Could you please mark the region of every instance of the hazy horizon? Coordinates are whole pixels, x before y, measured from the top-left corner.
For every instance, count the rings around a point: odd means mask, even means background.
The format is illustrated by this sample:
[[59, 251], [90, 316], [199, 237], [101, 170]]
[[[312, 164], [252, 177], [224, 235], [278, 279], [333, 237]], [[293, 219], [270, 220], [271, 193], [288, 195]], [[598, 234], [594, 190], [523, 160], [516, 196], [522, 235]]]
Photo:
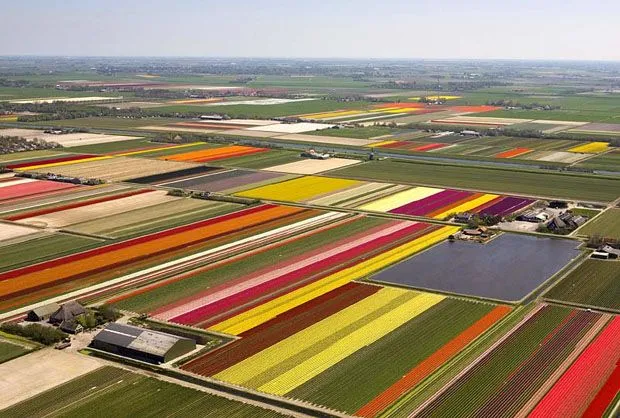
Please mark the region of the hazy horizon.
[[211, 1], [184, 0], [171, 4], [162, 0], [126, 2], [112, 0], [105, 3], [69, 0], [61, 5], [35, 0], [3, 6], [3, 24], [0, 28], [0, 36], [7, 40], [0, 47], [1, 56], [180, 57], [328, 59], [467, 60], [620, 61], [620, 27], [615, 20], [620, 13], [620, 2], [609, 4], [600, 0], [588, 2], [550, 0], [542, 4], [533, 0], [497, 2], [487, 0], [464, 3], [451, 0], [430, 3], [397, 0], [348, 2], [337, 0], [328, 4], [315, 4], [310, 2], [266, 0], [257, 4], [243, 1], [224, 4]]

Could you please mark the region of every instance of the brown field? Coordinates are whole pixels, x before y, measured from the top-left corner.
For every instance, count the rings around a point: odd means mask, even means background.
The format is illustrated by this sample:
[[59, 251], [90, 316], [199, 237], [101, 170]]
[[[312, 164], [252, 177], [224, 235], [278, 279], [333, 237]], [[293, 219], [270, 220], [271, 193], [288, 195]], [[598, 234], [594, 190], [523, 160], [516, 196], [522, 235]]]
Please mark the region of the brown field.
[[125, 212], [152, 206], [171, 201], [177, 200], [182, 198], [167, 196], [167, 191], [162, 190], [158, 190], [141, 194], [93, 204], [51, 213], [44, 215], [21, 219], [20, 223], [41, 227], [56, 228], [60, 228], [75, 224], [110, 216], [118, 215]]
[[190, 163], [159, 160], [141, 159], [125, 157], [117, 157], [100, 160], [87, 162], [55, 167], [48, 167], [41, 170], [43, 172], [47, 172], [51, 171], [56, 174], [74, 177], [93, 178], [97, 178], [109, 181], [122, 181], [134, 178], [169, 172], [194, 167], [195, 165]]
[[37, 351], [2, 364], [0, 368], [2, 387], [0, 394], [0, 410], [8, 407], [89, 372], [102, 366], [98, 361], [83, 355], [55, 350], [49, 348]]
[[339, 158], [332, 158], [325, 160], [317, 160], [309, 159], [275, 166], [266, 168], [263, 170], [295, 174], [315, 174], [359, 163], [359, 161], [355, 160]]

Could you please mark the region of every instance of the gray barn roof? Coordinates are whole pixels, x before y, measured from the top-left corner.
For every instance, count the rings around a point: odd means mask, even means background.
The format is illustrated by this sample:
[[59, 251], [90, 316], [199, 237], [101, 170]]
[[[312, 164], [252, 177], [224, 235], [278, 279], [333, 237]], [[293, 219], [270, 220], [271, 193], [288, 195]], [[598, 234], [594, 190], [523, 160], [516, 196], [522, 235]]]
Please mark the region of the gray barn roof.
[[129, 325], [114, 323], [109, 323], [101, 332], [95, 336], [95, 340], [118, 346], [129, 348], [142, 352], [160, 356], [164, 356], [179, 340], [186, 340], [193, 341], [186, 338], [160, 332], [145, 329]]
[[39, 317], [42, 317], [51, 315], [60, 309], [60, 305], [57, 303], [51, 303], [46, 305], [38, 307], [33, 309], [32, 312]]

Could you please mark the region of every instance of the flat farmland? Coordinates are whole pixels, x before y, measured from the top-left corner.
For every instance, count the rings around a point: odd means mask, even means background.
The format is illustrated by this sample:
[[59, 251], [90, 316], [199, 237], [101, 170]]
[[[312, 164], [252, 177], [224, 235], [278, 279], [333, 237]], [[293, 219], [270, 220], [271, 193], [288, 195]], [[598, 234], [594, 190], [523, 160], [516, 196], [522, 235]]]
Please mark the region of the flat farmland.
[[61, 149], [53, 149], [51, 150], [44, 150], [28, 151], [5, 154], [0, 154], [0, 165], [4, 165], [6, 164], [27, 161], [35, 161], [39, 159], [54, 157], [58, 157], [66, 155]]
[[594, 170], [609, 171], [620, 171], [620, 151], [615, 150], [611, 152], [596, 156], [592, 158], [586, 160], [577, 164], [578, 167], [582, 167]]
[[356, 164], [361, 162], [357, 160], [340, 158], [332, 158], [325, 160], [307, 159], [290, 163], [264, 168], [263, 170], [268, 171], [296, 174], [315, 174]]
[[17, 136], [29, 139], [33, 139], [37, 138], [51, 142], [56, 142], [65, 147], [94, 144], [119, 141], [138, 139], [139, 137], [132, 136], [114, 135], [90, 133], [67, 133], [60, 135], [46, 133], [42, 130], [13, 128], [9, 129], [0, 129], [0, 135], [5, 136]]
[[358, 101], [352, 102], [343, 102], [332, 100], [313, 100], [311, 101], [305, 101], [280, 104], [258, 106], [254, 105], [233, 105], [219, 106], [215, 105], [203, 106], [197, 106], [179, 105], [158, 107], [154, 110], [157, 112], [172, 112], [217, 113], [226, 114], [233, 118], [257, 118], [257, 119], [296, 115], [308, 113], [333, 111], [343, 109], [361, 109], [369, 106], [369, 102]]
[[191, 163], [171, 161], [164, 161], [123, 157], [98, 157], [102, 159], [94, 161], [80, 162], [74, 164], [55, 167], [44, 167], [36, 169], [36, 171], [48, 172], [52, 171], [56, 174], [74, 177], [97, 178], [103, 179], [109, 181], [121, 181], [133, 178], [174, 171], [193, 167]]
[[471, 166], [424, 163], [417, 163], [385, 160], [381, 161], [373, 161], [333, 171], [329, 174], [345, 177], [365, 179], [372, 181], [387, 181], [399, 183], [413, 183], [435, 185], [446, 187], [459, 187], [477, 190], [486, 190], [507, 193], [518, 193], [528, 195], [578, 199], [607, 202], [617, 199], [620, 195], [620, 179], [602, 176], [561, 174], [543, 171], [506, 170]]
[[302, 160], [298, 151], [294, 151], [275, 149], [270, 149], [269, 151], [257, 154], [245, 156], [228, 158], [217, 163], [224, 166], [254, 169], [261, 169], [267, 167], [289, 163]]
[[[578, 417], [583, 414], [613, 371], [620, 348], [620, 343], [617, 338], [620, 322], [609, 315], [552, 306], [543, 305], [537, 307], [489, 350], [484, 353], [454, 379], [425, 401], [417, 406], [408, 407], [404, 404], [390, 416], [404, 417], [413, 414], [421, 417], [476, 416], [511, 417], [516, 416], [551, 417]], [[588, 373], [586, 364], [589, 360], [591, 365]]]
[[590, 221], [577, 231], [577, 234], [592, 236], [596, 235], [608, 238], [616, 238], [620, 237], [620, 208], [612, 208], [605, 211]]
[[[400, 290], [353, 283], [320, 297], [241, 335], [241, 339], [221, 349], [191, 361], [181, 368], [200, 374], [238, 383], [261, 390], [311, 402], [359, 416], [372, 416], [380, 411], [439, 367], [508, 312], [509, 308], [444, 298]], [[450, 327], [439, 326], [447, 318], [455, 318]], [[311, 365], [316, 367], [303, 374], [294, 371]], [[410, 307], [410, 312], [404, 316], [399, 304]], [[412, 341], [426, 341], [420, 345]], [[434, 338], [424, 338], [433, 333]]]
[[332, 129], [323, 129], [319, 131], [309, 132], [306, 134], [312, 135], [316, 135], [340, 137], [344, 137], [364, 139], [370, 139], [375, 137], [394, 134], [400, 132], [397, 130], [392, 128], [380, 126], [369, 126], [367, 127], [344, 128]]
[[229, 203], [208, 201], [196, 199], [184, 198], [155, 206], [128, 211], [120, 215], [93, 220], [70, 226], [67, 231], [89, 234], [101, 235], [117, 239], [121, 238], [125, 239], [155, 232], [179, 226], [222, 215], [242, 208], [241, 205]]
[[484, 245], [470, 242], [444, 242], [408, 260], [387, 269], [372, 277], [374, 281], [398, 285], [514, 302], [522, 299], [560, 270], [581, 253], [575, 248], [580, 244], [576, 241], [534, 237], [523, 235], [503, 234]]
[[[270, 205], [263, 205], [221, 216], [166, 230], [145, 236], [114, 243], [79, 253], [58, 258], [31, 266], [11, 270], [0, 275], [4, 280], [0, 281], [1, 292], [4, 296], [1, 309], [7, 310], [35, 302], [44, 297], [48, 297], [72, 290], [82, 289], [108, 280], [128, 272], [165, 262], [178, 257], [179, 250], [189, 254], [193, 251], [198, 252], [208, 247], [232, 241], [237, 236], [243, 238], [245, 234], [257, 233], [256, 230], [265, 230], [312, 216], [315, 212], [308, 210]], [[117, 268], [110, 269], [111, 265]]]
[[620, 311], [620, 289], [617, 284], [620, 280], [620, 263], [615, 261], [598, 260], [588, 259], [565, 277], [545, 294], [546, 298], [584, 305], [612, 309]]
[[60, 233], [54, 233], [39, 236], [24, 243], [0, 246], [0, 271], [4, 271], [47, 260], [98, 246], [103, 245], [103, 241], [99, 241], [91, 238], [83, 237]]
[[[336, 241], [343, 240], [349, 236], [354, 236], [367, 229], [373, 229], [387, 224], [384, 220], [375, 218], [362, 218], [343, 221], [317, 229], [306, 235], [292, 238], [286, 241], [286, 245], [275, 245], [250, 253], [238, 260], [220, 266], [216, 265], [203, 271], [180, 280], [176, 280], [135, 293], [131, 293], [115, 299], [116, 306], [135, 312], [150, 312], [159, 318], [169, 320], [180, 314], [170, 314], [172, 308], [195, 299], [201, 299], [203, 292], [207, 292], [211, 288], [223, 287], [228, 283], [253, 273], [267, 271], [273, 264], [275, 259], [284, 265], [289, 259], [294, 260], [307, 252], [311, 254], [319, 249], [331, 240]], [[195, 324], [201, 323], [200, 319], [194, 318], [191, 322]]]
[[106, 411], [104, 415], [115, 416], [169, 416], [176, 415], [200, 417], [229, 417], [233, 418], [258, 417], [282, 417], [278, 413], [247, 404], [212, 395], [207, 393], [148, 377], [122, 369], [106, 366], [93, 371], [5, 409], [0, 412], [4, 417], [81, 417], [92, 415], [93, 411]]
[[240, 190], [285, 180], [287, 176], [283, 174], [258, 171], [235, 169], [230, 170], [222, 170], [195, 177], [185, 178], [178, 181], [174, 181], [163, 184], [165, 187], [207, 192], [221, 192], [235, 190]]
[[7, 342], [0, 338], [0, 364], [13, 359], [22, 355], [30, 351], [30, 349], [28, 349], [23, 346], [16, 343]]
[[29, 126], [33, 125], [63, 127], [87, 128], [102, 129], [129, 129], [141, 127], [147, 124], [155, 126], [171, 123], [178, 121], [178, 119], [166, 118], [158, 118], [156, 117], [145, 119], [116, 118], [112, 117], [87, 117], [85, 118], [80, 118], [63, 120], [45, 121], [28, 123]]
[[126, 141], [107, 142], [109, 143], [88, 145], [70, 147], [65, 150], [75, 153], [96, 154], [103, 154], [123, 152], [128, 152], [132, 150], [139, 149], [141, 150], [151, 148], [160, 147], [165, 144], [151, 142], [145, 138]]
[[33, 216], [23, 217], [18, 220], [21, 224], [47, 228], [63, 228], [68, 226], [102, 218], [110, 217], [109, 222], [114, 223], [114, 217], [127, 212], [141, 208], [156, 206], [168, 202], [179, 200], [179, 198], [167, 195], [167, 192], [163, 190], [140, 190], [126, 196], [122, 194], [115, 198], [104, 201], [95, 202], [91, 204], [87, 201], [84, 205], [77, 207], [70, 207], [65, 209], [61, 206], [58, 211], [40, 214], [33, 213]]
[[531, 110], [498, 110], [490, 112], [477, 114], [473, 114], [470, 116], [479, 116], [505, 118], [538, 119], [541, 120], [559, 120], [583, 122], [619, 123], [617, 110], [620, 106], [619, 104], [615, 110], [585, 109], [567, 109], [543, 111]]
[[[5, 363], [1, 365], [3, 389], [0, 393], [0, 408], [6, 408], [17, 404], [56, 386], [88, 373], [100, 367], [100, 363], [94, 359], [74, 353], [64, 352], [48, 348], [39, 350]], [[2, 410], [0, 415], [6, 415]], [[33, 381], [38, 383], [32, 386]]]

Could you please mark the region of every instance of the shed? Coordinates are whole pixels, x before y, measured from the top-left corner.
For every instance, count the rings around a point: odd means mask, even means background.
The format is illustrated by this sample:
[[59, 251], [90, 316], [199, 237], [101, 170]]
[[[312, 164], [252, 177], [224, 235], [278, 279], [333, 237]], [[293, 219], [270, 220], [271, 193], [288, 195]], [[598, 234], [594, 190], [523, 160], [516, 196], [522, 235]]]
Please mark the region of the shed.
[[71, 321], [81, 315], [85, 315], [86, 311], [78, 302], [74, 301], [70, 301], [60, 306], [60, 308], [56, 312], [52, 314], [50, 318], [50, 322], [54, 324], [60, 324], [65, 321]]
[[590, 256], [590, 258], [597, 259], [602, 259], [606, 260], [609, 259], [609, 253], [604, 252], [600, 251], [594, 251]]
[[35, 308], [27, 313], [27, 321], [37, 322], [41, 321], [45, 321], [49, 319], [53, 314], [59, 310], [61, 306], [57, 303], [52, 303]]
[[100, 332], [95, 337], [90, 345], [93, 348], [142, 361], [157, 364], [168, 362], [178, 357], [190, 352], [196, 348], [196, 342], [191, 339], [170, 334], [146, 329], [129, 325], [114, 323], [110, 323]]
[[607, 253], [609, 258], [614, 258], [612, 259], [620, 258], [620, 250], [613, 247], [609, 245], [605, 245], [600, 248], [599, 247], [599, 251]]
[[74, 320], [69, 320], [71, 321], [63, 321], [60, 325], [59, 327], [61, 331], [71, 334], [77, 334], [83, 332], [83, 328], [81, 324]]
[[474, 217], [474, 214], [466, 212], [462, 213], [457, 213], [454, 218], [455, 223], [456, 222], [463, 223], [467, 223], [471, 221]]

